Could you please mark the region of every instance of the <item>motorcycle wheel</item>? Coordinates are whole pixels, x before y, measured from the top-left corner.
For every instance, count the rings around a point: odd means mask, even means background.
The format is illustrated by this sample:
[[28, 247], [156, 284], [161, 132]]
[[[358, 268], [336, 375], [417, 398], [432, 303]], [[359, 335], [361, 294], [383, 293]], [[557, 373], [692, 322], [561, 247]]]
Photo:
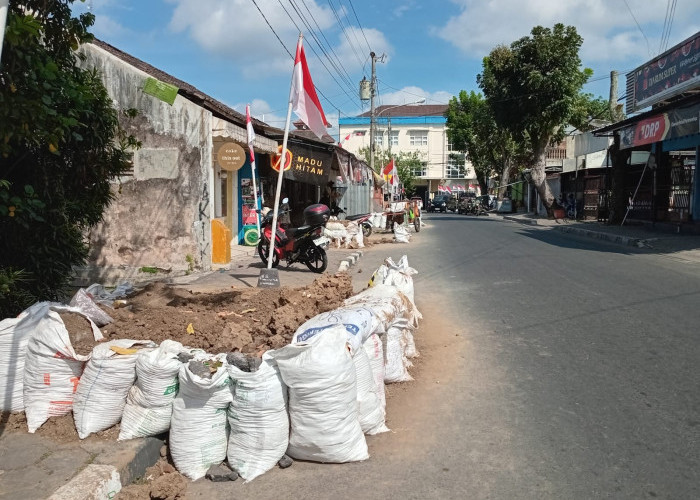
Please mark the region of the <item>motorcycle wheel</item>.
[[324, 249], [317, 246], [315, 246], [308, 250], [308, 260], [305, 262], [308, 268], [313, 272], [318, 273], [322, 273], [326, 270], [328, 265], [328, 261], [326, 253]]
[[[258, 253], [261, 260], [266, 267], [268, 263], [268, 257], [270, 248], [268, 242], [261, 240], [258, 246]], [[279, 256], [275, 253], [273, 257], [272, 267], [277, 268], [279, 264]]]
[[416, 232], [419, 232], [420, 230], [420, 217], [414, 217], [414, 227]]
[[364, 238], [368, 238], [372, 233], [372, 226], [368, 224], [362, 224], [362, 230], [363, 236]]

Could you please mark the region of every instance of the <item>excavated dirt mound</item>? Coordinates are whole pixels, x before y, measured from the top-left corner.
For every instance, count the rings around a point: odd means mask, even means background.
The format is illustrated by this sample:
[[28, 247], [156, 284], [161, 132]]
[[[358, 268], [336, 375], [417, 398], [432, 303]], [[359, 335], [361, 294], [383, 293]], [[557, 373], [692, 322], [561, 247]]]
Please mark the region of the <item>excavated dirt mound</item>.
[[142, 482], [126, 486], [116, 495], [115, 500], [178, 500], [186, 498], [187, 485], [189, 481], [174, 468], [166, 459], [162, 458], [159, 462], [147, 469]]
[[215, 293], [194, 293], [159, 283], [150, 284], [144, 289], [126, 300], [126, 307], [107, 311], [115, 320], [101, 329], [106, 340], [125, 338], [137, 340], [151, 340], [158, 343], [166, 339], [176, 340], [187, 346], [203, 349], [213, 354], [238, 350], [244, 353], [261, 355], [266, 350], [279, 348], [289, 343], [294, 332], [302, 323], [320, 313], [337, 308], [344, 300], [352, 295], [352, 282], [348, 274], [342, 273], [335, 275], [324, 274], [308, 286], [299, 288], [247, 288]]

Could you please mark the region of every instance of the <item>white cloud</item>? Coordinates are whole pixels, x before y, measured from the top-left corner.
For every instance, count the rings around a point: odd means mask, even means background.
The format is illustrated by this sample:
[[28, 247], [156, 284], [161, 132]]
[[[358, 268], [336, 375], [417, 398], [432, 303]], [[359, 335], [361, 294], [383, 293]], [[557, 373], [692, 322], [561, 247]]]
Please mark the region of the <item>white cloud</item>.
[[445, 91], [429, 92], [419, 87], [413, 86], [406, 86], [399, 90], [392, 92], [382, 92], [378, 103], [374, 105], [396, 105], [413, 103], [422, 99], [426, 99], [425, 104], [446, 104], [453, 95], [452, 93]]
[[[509, 44], [520, 37], [528, 35], [532, 27], [539, 25], [550, 27], [559, 22], [575, 26], [584, 40], [580, 55], [585, 65], [607, 62], [636, 61], [641, 64], [658, 52], [659, 44], [667, 1], [661, 0], [650, 0], [643, 2], [631, 0], [627, 2], [648, 39], [649, 47], [624, 2], [604, 0], [571, 0], [555, 2], [548, 0], [492, 0], [488, 2], [472, 0], [451, 0], [462, 8], [460, 14], [451, 18], [441, 27], [433, 28], [432, 33], [455, 45], [468, 57], [480, 58], [488, 54], [492, 48], [499, 44]], [[696, 20], [700, 10], [698, 2], [682, 2], [677, 5], [669, 46], [679, 42], [697, 28]]]
[[[185, 32], [198, 45], [208, 52], [220, 55], [240, 65], [247, 77], [259, 76], [261, 71], [275, 74], [290, 70], [290, 57], [281, 45], [278, 37], [293, 56], [299, 31], [290, 19], [290, 14], [298, 26], [303, 26], [291, 6], [286, 5], [286, 11], [274, 0], [258, 0], [257, 4], [260, 8], [262, 14], [250, 0], [166, 0], [175, 5], [169, 27], [176, 33]], [[309, 21], [316, 31], [316, 22], [323, 31], [333, 25], [334, 19], [329, 9], [318, 5], [313, 1], [305, 1], [300, 7], [302, 14], [309, 20], [312, 15], [315, 22]], [[313, 56], [307, 48], [307, 58]], [[275, 36], [267, 22], [271, 25], [277, 35]]]

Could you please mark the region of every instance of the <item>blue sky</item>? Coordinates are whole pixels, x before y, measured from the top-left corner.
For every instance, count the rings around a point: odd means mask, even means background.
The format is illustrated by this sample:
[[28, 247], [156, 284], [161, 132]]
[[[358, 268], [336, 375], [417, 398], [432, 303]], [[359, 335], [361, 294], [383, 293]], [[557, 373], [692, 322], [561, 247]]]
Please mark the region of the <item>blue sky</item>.
[[[384, 54], [383, 62], [377, 63], [378, 95], [377, 105], [408, 103], [425, 97], [428, 103], [445, 103], [461, 90], [477, 90], [476, 75], [480, 72], [482, 59], [497, 44], [507, 44], [529, 33], [533, 25], [551, 26], [558, 22], [576, 26], [585, 41], [580, 53], [583, 65], [594, 70], [593, 79], [583, 90], [608, 98], [610, 70], [621, 71], [619, 97], [624, 93], [624, 73], [654, 57], [662, 46], [667, 11], [673, 10], [667, 47], [674, 45], [700, 30], [700, 3], [696, 0], [255, 0], [88, 0], [74, 3], [76, 13], [90, 9], [97, 18], [92, 32], [99, 38], [191, 84], [202, 91], [242, 112], [250, 102], [252, 115], [280, 128], [284, 126], [293, 60], [282, 45], [293, 55], [300, 27], [303, 33], [310, 70], [329, 121], [337, 126], [337, 116], [354, 116], [370, 108], [357, 97], [360, 79], [371, 76], [370, 48], [379, 56]], [[310, 29], [298, 18], [300, 12]], [[335, 136], [336, 127], [328, 131]]]

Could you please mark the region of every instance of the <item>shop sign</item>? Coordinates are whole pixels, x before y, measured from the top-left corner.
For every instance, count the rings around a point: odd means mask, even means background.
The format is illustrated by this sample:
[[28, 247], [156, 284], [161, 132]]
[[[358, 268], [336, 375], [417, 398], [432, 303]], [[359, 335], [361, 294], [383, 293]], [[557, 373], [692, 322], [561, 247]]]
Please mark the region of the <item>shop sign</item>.
[[626, 149], [684, 136], [700, 133], [700, 103], [689, 107], [676, 109], [647, 118], [620, 130], [621, 142], [621, 149]]
[[699, 32], [642, 66], [627, 75], [627, 86], [628, 90], [627, 111], [629, 113], [639, 110], [681, 93], [686, 90], [700, 84], [700, 32]]
[[245, 152], [242, 146], [233, 142], [227, 142], [220, 146], [217, 153], [217, 162], [222, 170], [231, 171], [235, 171], [241, 168], [245, 164], [246, 158]]
[[[281, 156], [282, 147], [281, 144], [278, 148], [278, 153], [270, 157], [271, 166], [275, 171], [279, 172]], [[284, 170], [287, 171], [291, 168], [292, 160], [292, 152], [288, 149], [286, 149], [284, 157]]]
[[320, 150], [299, 144], [292, 144], [289, 148], [291, 152], [291, 164], [289, 169], [285, 171], [284, 177], [296, 181], [319, 185], [325, 185], [328, 181], [330, 173], [332, 159], [331, 152], [324, 150]]

